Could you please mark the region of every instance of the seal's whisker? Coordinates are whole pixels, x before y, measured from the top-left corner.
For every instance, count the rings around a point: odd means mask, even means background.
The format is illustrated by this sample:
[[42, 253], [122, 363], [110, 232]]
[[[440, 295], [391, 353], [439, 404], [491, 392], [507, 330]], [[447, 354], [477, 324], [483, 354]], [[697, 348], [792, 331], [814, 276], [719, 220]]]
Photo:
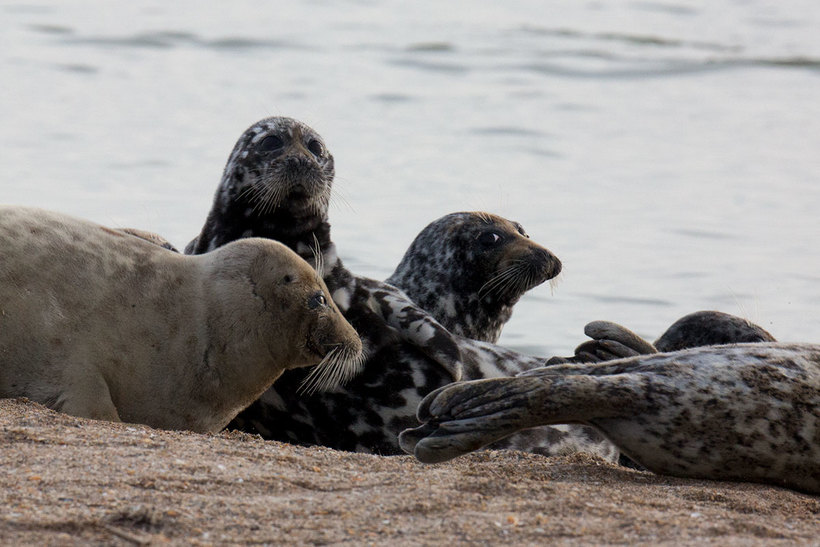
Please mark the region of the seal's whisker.
[[341, 348], [335, 347], [328, 352], [324, 357], [310, 372], [304, 379], [297, 390], [299, 394], [303, 394], [310, 395], [316, 392], [318, 387], [322, 382], [322, 378], [327, 372], [327, 368], [332, 366], [336, 355]]
[[478, 294], [479, 298], [482, 298], [496, 291], [498, 287], [504, 285], [509, 277], [515, 274], [516, 270], [521, 269], [517, 264], [504, 269], [488, 281], [479, 289]]
[[321, 250], [321, 246], [314, 232], [312, 235], [314, 244], [311, 248], [314, 257], [315, 269], [320, 278], [324, 278], [324, 257]]
[[301, 384], [297, 391], [300, 394], [311, 395], [319, 391], [326, 391], [344, 384], [359, 372], [365, 360], [362, 352], [354, 352], [349, 347], [337, 346], [332, 348], [319, 364], [315, 366]]

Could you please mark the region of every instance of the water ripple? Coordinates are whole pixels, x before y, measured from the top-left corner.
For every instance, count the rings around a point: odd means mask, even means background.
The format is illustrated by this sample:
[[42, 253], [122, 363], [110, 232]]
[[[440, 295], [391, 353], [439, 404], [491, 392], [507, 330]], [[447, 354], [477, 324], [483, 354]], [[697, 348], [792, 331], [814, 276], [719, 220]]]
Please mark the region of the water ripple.
[[597, 302], [604, 303], [625, 304], [642, 306], [665, 307], [671, 307], [675, 305], [667, 300], [622, 296], [587, 293], [582, 293], [578, 295], [580, 296]]
[[711, 42], [696, 41], [673, 39], [654, 35], [608, 32], [589, 33], [567, 28], [549, 28], [529, 26], [525, 26], [518, 29], [522, 32], [530, 34], [582, 40], [616, 42], [632, 45], [671, 48], [687, 48], [720, 52], [740, 52], [744, 48], [734, 45], [728, 45]]
[[212, 39], [204, 39], [192, 33], [176, 31], [157, 31], [136, 34], [129, 36], [89, 36], [83, 37], [73, 36], [64, 40], [65, 43], [75, 45], [99, 45], [109, 47], [164, 49], [186, 46], [201, 47], [220, 50], [277, 49], [312, 49], [306, 46], [292, 42], [274, 40], [237, 37], [224, 37]]

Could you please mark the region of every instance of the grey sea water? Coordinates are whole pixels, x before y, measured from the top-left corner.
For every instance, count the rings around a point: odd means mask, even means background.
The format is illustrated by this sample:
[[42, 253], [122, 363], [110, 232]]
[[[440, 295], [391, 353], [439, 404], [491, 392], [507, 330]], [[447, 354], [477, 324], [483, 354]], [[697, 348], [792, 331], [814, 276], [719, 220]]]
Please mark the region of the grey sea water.
[[566, 265], [557, 286], [535, 288], [519, 305], [501, 342], [539, 354], [568, 354], [581, 339], [583, 324], [594, 319], [614, 319], [653, 339], [678, 317], [699, 309], [720, 309], [758, 322], [780, 339], [820, 342], [820, 183], [820, 7], [813, 1], [479, 1], [158, 2], [50, 1], [0, 3], [0, 201], [55, 209], [111, 225], [139, 227], [161, 233], [181, 247], [199, 231], [233, 142], [249, 124], [268, 115], [289, 115], [309, 123], [324, 136], [337, 161], [337, 196], [330, 212], [336, 242], [347, 265], [359, 274], [387, 278], [415, 234], [427, 223], [451, 211], [485, 209], [522, 222], [532, 237], [552, 249]]

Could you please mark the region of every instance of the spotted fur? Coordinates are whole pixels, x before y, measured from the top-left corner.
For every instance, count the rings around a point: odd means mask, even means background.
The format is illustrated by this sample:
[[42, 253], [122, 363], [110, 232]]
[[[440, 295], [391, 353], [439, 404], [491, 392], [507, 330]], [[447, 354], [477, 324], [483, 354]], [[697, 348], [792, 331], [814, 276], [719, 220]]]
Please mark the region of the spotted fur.
[[767, 343], [712, 346], [586, 365], [556, 365], [528, 371], [517, 377], [457, 383], [440, 389], [427, 396], [419, 408], [419, 419], [425, 423], [422, 427], [401, 433], [402, 447], [424, 462], [441, 462], [480, 447], [520, 429], [546, 424], [577, 422], [590, 424], [611, 439], [625, 454], [655, 473], [684, 477], [765, 482], [820, 495], [820, 345]]
[[386, 281], [403, 289], [411, 299], [435, 317], [453, 333], [472, 339], [497, 342], [504, 324], [511, 318], [513, 307], [524, 292], [559, 273], [561, 264], [549, 251], [531, 243], [523, 227], [518, 223], [485, 213], [454, 213], [431, 223], [414, 240], [396, 269]]
[[[368, 359], [361, 374], [342, 390], [310, 396], [296, 395], [303, 379], [298, 375], [286, 375], [232, 423], [233, 427], [261, 433], [265, 437], [367, 452], [398, 453], [397, 433], [415, 423], [415, 407], [426, 393], [459, 377], [478, 378], [513, 374], [543, 364], [543, 358], [526, 356], [495, 345], [458, 336], [443, 328], [437, 318], [457, 332], [481, 333], [488, 340], [496, 340], [501, 323], [478, 316], [482, 313], [500, 313], [503, 322], [522, 293], [557, 273], [561, 264], [547, 251], [528, 241], [519, 225], [485, 214], [460, 214], [450, 219], [454, 225], [481, 231], [465, 234], [469, 238], [493, 229], [523, 249], [530, 249], [530, 268], [513, 268], [485, 288], [484, 300], [497, 308], [476, 307], [468, 322], [453, 314], [428, 314], [399, 289], [414, 290], [422, 285], [400, 269], [391, 279], [402, 287], [353, 275], [342, 264], [331, 239], [327, 211], [332, 183], [332, 170], [327, 169], [328, 161], [312, 160], [304, 153], [306, 139], [319, 139], [315, 131], [289, 118], [269, 118], [256, 123], [241, 136], [228, 162], [212, 208], [200, 235], [185, 248], [188, 253], [202, 253], [238, 237], [259, 236], [283, 241], [320, 271], [337, 305], [360, 334]], [[524, 435], [509, 445], [547, 453], [551, 446], [563, 452], [572, 444], [612, 458], [617, 452], [601, 437], [573, 427], [545, 430], [548, 435]], [[295, 153], [317, 172], [325, 173], [322, 184], [299, 185], [296, 178], [266, 164], [282, 163]], [[272, 134], [282, 143], [276, 150], [256, 150]], [[276, 185], [297, 189], [293, 192], [268, 189]], [[426, 245], [416, 246], [415, 259], [420, 258]], [[461, 217], [469, 218], [478, 224], [454, 222]], [[476, 248], [493, 248], [471, 240]], [[451, 264], [440, 275], [451, 275]], [[331, 158], [323, 142], [322, 153]], [[563, 442], [574, 435], [577, 442]], [[302, 165], [300, 174], [310, 170]], [[317, 207], [306, 206], [309, 199]]]
[[775, 338], [761, 327], [745, 319], [716, 311], [700, 311], [688, 315], [676, 321], [653, 343], [659, 352], [668, 352], [695, 347], [736, 343], [749, 343], [776, 342]]
[[[363, 372], [342, 388], [306, 397], [295, 394], [305, 374], [286, 374], [233, 423], [240, 428], [259, 433], [268, 438], [293, 442], [324, 445], [346, 450], [392, 454], [401, 453], [396, 437], [402, 429], [416, 425], [415, 411], [424, 394], [452, 381], [443, 371], [412, 346], [399, 340], [376, 316], [361, 316], [349, 313], [345, 316], [358, 330], [363, 339], [371, 341], [376, 350], [365, 363]], [[499, 217], [482, 213], [454, 213], [430, 224], [419, 237], [423, 240], [435, 231], [438, 244], [432, 247], [412, 247], [408, 254], [438, 254], [450, 255], [453, 249], [466, 245], [472, 250], [462, 257], [465, 261], [488, 268], [484, 283], [494, 277], [493, 272], [504, 271], [507, 261], [520, 262], [527, 271], [510, 279], [510, 286], [501, 292], [509, 302], [513, 302], [530, 287], [557, 273], [559, 263], [549, 252], [522, 235], [520, 226]], [[582, 450], [615, 460], [617, 452], [603, 437], [590, 428], [582, 426], [558, 426], [514, 435], [497, 443], [494, 448], [512, 448], [546, 454], [564, 453]], [[524, 356], [488, 343], [456, 337], [461, 344], [466, 378], [482, 378], [501, 375], [492, 363], [497, 359], [506, 373], [514, 363], [541, 364], [543, 360]], [[456, 300], [468, 302], [461, 294], [471, 290], [468, 284], [456, 290], [448, 280], [448, 262], [430, 258], [428, 264], [438, 264], [441, 271], [435, 276]], [[489, 244], [481, 243], [482, 235], [489, 233], [504, 237]], [[451, 315], [440, 317], [444, 323], [457, 322]], [[476, 317], [476, 324], [492, 325], [492, 322]], [[495, 325], [487, 328], [488, 336], [495, 335]], [[391, 280], [406, 281], [401, 275], [394, 275]]]

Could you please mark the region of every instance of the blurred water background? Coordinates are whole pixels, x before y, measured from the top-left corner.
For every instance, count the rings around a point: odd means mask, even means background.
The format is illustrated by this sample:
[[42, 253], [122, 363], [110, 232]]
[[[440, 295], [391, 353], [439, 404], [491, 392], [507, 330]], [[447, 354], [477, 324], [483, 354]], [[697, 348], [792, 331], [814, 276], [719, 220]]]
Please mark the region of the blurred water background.
[[820, 342], [820, 6], [814, 0], [693, 2], [673, 1], [455, 1], [167, 2], [52, 1], [0, 2], [0, 201], [55, 209], [114, 226], [131, 226], [160, 232], [180, 247], [199, 232], [234, 141], [248, 125], [267, 115], [292, 115], [319, 130], [337, 160], [336, 196], [331, 210], [334, 238], [347, 265], [358, 274], [387, 278], [418, 230], [437, 217], [458, 210], [488, 210], [522, 222], [532, 237], [552, 249], [565, 264], [558, 286], [536, 288], [519, 304], [501, 342], [539, 355], [568, 354], [581, 339], [583, 324], [596, 318], [618, 321], [653, 339], [681, 315], [700, 309], [718, 309], [756, 321], [782, 340]]

